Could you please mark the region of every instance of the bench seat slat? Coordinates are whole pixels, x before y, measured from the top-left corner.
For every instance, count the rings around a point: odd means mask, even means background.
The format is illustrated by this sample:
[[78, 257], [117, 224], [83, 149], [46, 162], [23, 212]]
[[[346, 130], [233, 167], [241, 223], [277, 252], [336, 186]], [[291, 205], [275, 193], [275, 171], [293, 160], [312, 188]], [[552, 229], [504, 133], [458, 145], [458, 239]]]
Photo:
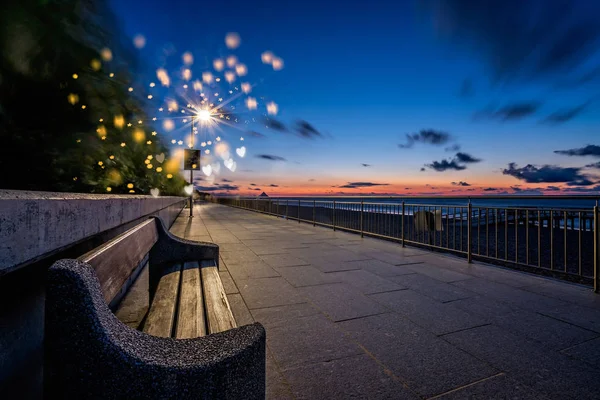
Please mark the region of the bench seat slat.
[[206, 335], [206, 323], [204, 315], [204, 302], [202, 294], [202, 289], [200, 273], [200, 268], [198, 262], [185, 262], [182, 273], [180, 301], [179, 301], [177, 325], [175, 337], [178, 339], [192, 338]]
[[180, 280], [181, 270], [182, 264], [176, 264], [165, 269], [165, 273], [161, 279], [156, 290], [155, 295], [150, 308], [144, 328], [144, 332], [154, 336], [165, 337], [171, 337], [173, 325], [175, 320], [177, 302]]
[[216, 266], [214, 261], [201, 261], [201, 268], [202, 284], [205, 300], [205, 304], [207, 319], [208, 331], [209, 335], [238, 327], [233, 316]]

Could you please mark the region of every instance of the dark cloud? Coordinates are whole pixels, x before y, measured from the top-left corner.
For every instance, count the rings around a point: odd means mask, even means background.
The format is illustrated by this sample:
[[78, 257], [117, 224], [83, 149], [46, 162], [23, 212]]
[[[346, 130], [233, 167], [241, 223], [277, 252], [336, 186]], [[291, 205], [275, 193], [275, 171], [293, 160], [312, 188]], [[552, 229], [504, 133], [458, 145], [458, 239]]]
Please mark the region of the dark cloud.
[[286, 161], [286, 159], [282, 157], [274, 155], [264, 154], [263, 154], [256, 155], [256, 158], [259, 158], [272, 161]]
[[416, 142], [435, 145], [441, 145], [445, 144], [450, 141], [451, 137], [448, 133], [431, 129], [424, 129], [416, 133], [410, 134], [406, 134], [407, 140], [407, 144], [399, 144], [398, 146], [401, 148], [411, 148]]
[[589, 103], [585, 103], [576, 107], [565, 109], [557, 111], [551, 114], [541, 122], [552, 124], [559, 124], [564, 123], [573, 119], [584, 111], [588, 107]]
[[576, 148], [565, 150], [557, 150], [553, 153], [564, 155], [571, 156], [589, 156], [600, 157], [600, 146], [596, 145], [588, 145], [581, 148]]
[[481, 162], [481, 160], [474, 157], [466, 153], [458, 152], [453, 159], [449, 160], [434, 161], [430, 164], [426, 164], [425, 166], [436, 171], [441, 172], [448, 170], [463, 170], [467, 168], [464, 164]]
[[370, 164], [362, 163], [360, 164], [364, 167], [369, 167], [372, 165]]
[[596, 162], [596, 163], [586, 165], [587, 168], [591, 168], [600, 169], [600, 162]]
[[224, 184], [224, 185], [215, 184], [212, 186], [196, 186], [197, 190], [202, 192], [223, 191], [236, 191], [240, 188], [239, 187], [235, 185]]
[[541, 104], [538, 102], [523, 102], [510, 104], [499, 108], [489, 107], [474, 114], [474, 119], [495, 119], [505, 121], [521, 119], [533, 115], [540, 108]]
[[477, 159], [470, 155], [466, 153], [458, 152], [455, 157], [458, 162], [463, 163], [476, 163], [482, 161], [479, 159]]
[[487, 1], [452, 0], [422, 0], [420, 4], [429, 15], [432, 25], [451, 43], [475, 51], [490, 69], [494, 80], [509, 81], [543, 79], [553, 78], [573, 71], [588, 60], [589, 56], [595, 51], [600, 34], [600, 26], [597, 22], [597, 3], [588, 1], [554, 0], [509, 0]]
[[566, 193], [567, 192], [586, 193], [596, 193], [600, 192], [600, 185], [597, 185], [593, 187], [575, 187], [565, 188]]
[[349, 182], [345, 185], [342, 185], [338, 187], [341, 188], [352, 188], [350, 189], [366, 187], [383, 186], [387, 186], [390, 184], [384, 183], [363, 182]]
[[267, 186], [271, 187], [279, 187], [279, 185], [273, 184], [271, 184]]
[[460, 151], [461, 147], [459, 144], [455, 144], [451, 146], [445, 148], [445, 151], [450, 152], [456, 152]]
[[460, 182], [451, 182], [452, 185], [457, 186], [470, 186], [472, 185], [468, 183], [463, 181], [458, 181]]
[[440, 172], [448, 170], [463, 170], [467, 168], [463, 165], [459, 165], [456, 161], [457, 160], [442, 160], [440, 161], [434, 161], [430, 164], [427, 164], [427, 168], [428, 167], [437, 171]]
[[254, 131], [248, 131], [247, 134], [248, 136], [258, 138], [264, 138], [265, 136], [264, 134]]
[[248, 190], [259, 191], [263, 190], [262, 189], [258, 188], [253, 188], [249, 187]]
[[511, 186], [511, 188], [514, 192], [519, 194], [522, 195], [543, 195], [543, 191], [537, 188], [522, 188], [517, 185], [515, 186]]
[[496, 191], [500, 189], [497, 188], [487, 187], [489, 188], [484, 188], [483, 191]]
[[545, 191], [560, 191], [561, 189], [559, 187], [555, 186], [547, 186], [545, 189]]
[[581, 168], [576, 168], [570, 167], [566, 168], [552, 165], [544, 165], [539, 167], [529, 164], [524, 167], [519, 168], [515, 163], [510, 163], [508, 167], [501, 172], [505, 175], [508, 175], [524, 181], [528, 183], [566, 183], [567, 185], [584, 186], [588, 186], [594, 184], [587, 177], [580, 172]]
[[420, 170], [422, 172], [427, 170], [423, 167], [421, 167]]
[[288, 130], [286, 126], [281, 122], [277, 120], [270, 118], [264, 118], [263, 121], [264, 122], [266, 127], [281, 132], [287, 132]]
[[224, 178], [220, 180], [223, 182], [227, 182], [229, 183], [234, 182], [228, 179]]
[[413, 188], [408, 187], [403, 188], [406, 190], [410, 190]]
[[467, 78], [462, 81], [459, 93], [460, 97], [467, 98], [467, 97], [471, 97], [474, 93], [474, 89], [472, 80], [468, 78]]
[[314, 180], [316, 179], [312, 178], [307, 181], [311, 182], [316, 181]]
[[251, 183], [248, 185], [253, 186], [258, 186], [254, 183]]
[[322, 137], [323, 135], [315, 128], [310, 124], [307, 122], [303, 120], [298, 120], [300, 121], [296, 121], [294, 129], [301, 137], [311, 139], [315, 137]]

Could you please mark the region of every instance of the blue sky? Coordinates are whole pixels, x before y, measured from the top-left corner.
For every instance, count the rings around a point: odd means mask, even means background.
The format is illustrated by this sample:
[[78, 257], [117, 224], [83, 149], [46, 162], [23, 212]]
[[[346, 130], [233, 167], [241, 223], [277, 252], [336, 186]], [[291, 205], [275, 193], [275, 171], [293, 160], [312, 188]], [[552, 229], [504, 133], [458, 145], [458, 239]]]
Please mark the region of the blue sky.
[[[597, 130], [600, 125], [597, 101], [600, 77], [593, 74], [583, 85], [572, 84], [597, 68], [598, 30], [594, 28], [600, 9], [586, 2], [564, 2], [573, 16], [559, 8], [563, 1], [542, 2], [492, 1], [487, 4], [448, 0], [347, 2], [342, 8], [335, 2], [310, 1], [296, 2], [229, 2], [144, 1], [111, 2], [128, 36], [143, 34], [148, 44], [139, 53], [149, 77], [159, 67], [165, 66], [161, 51], [170, 45], [175, 51], [167, 63], [168, 67], [187, 50], [195, 56], [194, 67], [210, 69], [213, 59], [231, 54], [224, 41], [227, 32], [238, 32], [242, 43], [234, 52], [247, 66], [258, 93], [280, 105], [276, 119], [291, 128], [296, 120], [306, 121], [320, 133], [310, 138], [263, 129], [264, 139], [246, 139], [248, 152], [234, 173], [224, 169], [215, 181], [197, 185], [217, 188], [220, 181], [227, 178], [240, 194], [259, 187], [270, 193], [423, 193], [458, 190], [480, 191], [490, 187], [510, 192], [524, 188], [543, 192], [549, 186], [586, 191], [598, 188], [599, 169], [581, 167], [600, 161], [595, 149], [588, 151], [589, 156], [561, 155], [553, 151], [580, 148], [598, 143]], [[465, 153], [480, 161], [440, 171], [430, 167], [434, 161], [453, 160], [457, 151]], [[420, 136], [410, 149], [397, 146], [407, 142], [406, 134], [419, 134], [423, 129], [449, 135], [436, 144]], [[260, 54], [268, 49], [284, 60], [285, 68], [276, 72], [261, 62]], [[502, 23], [511, 26], [537, 14], [531, 26], [507, 30]], [[550, 114], [570, 112], [574, 115], [543, 122]], [[286, 158], [285, 162], [257, 158], [261, 153]], [[517, 172], [501, 173], [511, 162], [516, 163]], [[349, 182], [368, 184], [341, 190]], [[461, 150], [447, 151], [451, 144], [459, 144]], [[469, 182], [470, 187], [453, 185], [457, 181]], [[544, 13], [536, 14], [535, 6], [544, 6]], [[532, 163], [533, 169], [517, 169]]]

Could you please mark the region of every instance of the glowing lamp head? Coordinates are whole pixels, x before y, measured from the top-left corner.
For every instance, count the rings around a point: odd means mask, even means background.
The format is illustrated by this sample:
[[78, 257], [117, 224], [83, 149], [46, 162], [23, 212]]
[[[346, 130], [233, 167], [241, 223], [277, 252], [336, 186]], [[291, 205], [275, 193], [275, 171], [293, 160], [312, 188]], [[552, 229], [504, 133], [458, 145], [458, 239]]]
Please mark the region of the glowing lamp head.
[[200, 110], [198, 113], [198, 117], [203, 121], [209, 121], [211, 116], [209, 111], [207, 110]]

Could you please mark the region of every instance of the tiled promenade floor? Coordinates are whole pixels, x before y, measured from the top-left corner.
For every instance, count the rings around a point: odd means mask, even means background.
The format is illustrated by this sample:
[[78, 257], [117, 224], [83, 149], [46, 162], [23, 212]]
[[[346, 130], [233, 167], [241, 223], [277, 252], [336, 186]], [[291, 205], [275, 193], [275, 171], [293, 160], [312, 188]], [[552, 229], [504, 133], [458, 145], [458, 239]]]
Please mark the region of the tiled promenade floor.
[[185, 209], [171, 231], [188, 239], [210, 241], [220, 245], [222, 280], [239, 326], [259, 320], [267, 329], [267, 398], [272, 399], [338, 399], [357, 398], [416, 399], [421, 398], [466, 399], [600, 399], [600, 297], [587, 288], [476, 263], [469, 265], [464, 260], [427, 252], [357, 235], [214, 204], [196, 205], [194, 218], [190, 222]]

